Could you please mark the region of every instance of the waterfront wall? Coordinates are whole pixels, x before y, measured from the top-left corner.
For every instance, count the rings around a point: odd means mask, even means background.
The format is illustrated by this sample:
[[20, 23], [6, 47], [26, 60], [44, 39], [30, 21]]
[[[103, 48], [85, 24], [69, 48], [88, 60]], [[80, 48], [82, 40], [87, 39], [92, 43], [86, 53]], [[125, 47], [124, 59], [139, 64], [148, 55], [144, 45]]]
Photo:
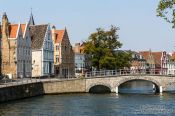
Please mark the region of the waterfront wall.
[[85, 83], [86, 79], [72, 79], [70, 80], [66, 80], [46, 82], [43, 83], [43, 86], [45, 94], [50, 94], [65, 93], [77, 93], [86, 92], [86, 84], [85, 86], [86, 82]]
[[43, 83], [39, 82], [37, 83], [33, 83], [20, 85], [16, 85], [7, 87], [0, 88], [0, 102], [3, 102], [13, 100], [21, 99], [29, 97], [37, 96], [42, 95], [44, 94]]
[[26, 98], [31, 97], [47, 94], [51, 94], [66, 93], [80, 93], [85, 92], [86, 88], [85, 84], [85, 79], [72, 79], [68, 80], [52, 81], [42, 82], [38, 82], [26, 84], [16, 85], [11, 86], [7, 87], [0, 88], [0, 102], [4, 102], [14, 100]]
[[98, 85], [102, 85], [109, 88], [112, 91], [110, 92], [114, 92], [118, 93], [118, 87], [123, 83], [134, 80], [143, 80], [152, 82], [155, 86], [158, 93], [159, 92], [168, 91], [170, 87], [171, 89], [174, 88], [175, 88], [175, 77], [157, 76], [119, 76], [117, 77], [110, 77], [106, 78], [102, 77], [92, 78], [83, 78], [63, 79], [59, 80], [51, 79], [46, 81], [31, 83], [27, 84], [17, 85], [6, 87], [0, 88], [0, 102], [8, 101], [13, 100], [25, 98], [30, 97], [47, 94], [51, 94], [68, 93], [82, 93], [89, 92], [90, 89]]

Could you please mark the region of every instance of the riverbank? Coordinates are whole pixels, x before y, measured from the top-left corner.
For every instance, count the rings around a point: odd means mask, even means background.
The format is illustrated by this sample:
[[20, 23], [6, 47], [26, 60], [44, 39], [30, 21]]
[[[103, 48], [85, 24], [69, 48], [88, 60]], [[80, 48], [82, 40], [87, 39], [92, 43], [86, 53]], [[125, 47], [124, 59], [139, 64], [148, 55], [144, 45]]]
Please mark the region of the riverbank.
[[0, 102], [4, 102], [8, 101], [21, 99], [31, 97], [37, 96], [44, 95], [43, 83], [42, 82], [38, 82], [36, 83], [32, 83], [20, 85], [17, 85], [5, 87], [0, 88]]
[[25, 83], [17, 85], [5, 86], [0, 88], [0, 102], [4, 102], [8, 101], [15, 100], [32, 97], [37, 96], [39, 96], [49, 94], [53, 94], [70, 93], [85, 93], [85, 79], [68, 79], [70, 80], [66, 80], [48, 81], [44, 81], [36, 82], [38, 81], [31, 83]]
[[155, 85], [156, 86], [154, 86], [156, 90], [155, 92], [160, 93], [168, 91], [168, 88], [172, 87], [174, 81], [175, 83], [175, 79], [174, 77], [154, 76], [129, 76], [125, 75], [127, 76], [117, 76], [111, 77], [113, 76], [105, 77], [84, 78], [72, 78], [64, 79], [58, 78], [38, 79], [33, 79], [29, 80], [23, 79], [19, 80], [16, 82], [10, 82], [3, 85], [3, 83], [1, 84], [0, 89], [0, 102], [5, 102], [7, 101], [20, 99], [24, 98], [31, 97], [48, 94], [52, 94], [71, 93], [84, 93], [88, 92], [97, 93], [101, 92], [114, 93], [118, 93], [119, 86], [124, 83], [130, 81], [141, 80], [148, 81]]

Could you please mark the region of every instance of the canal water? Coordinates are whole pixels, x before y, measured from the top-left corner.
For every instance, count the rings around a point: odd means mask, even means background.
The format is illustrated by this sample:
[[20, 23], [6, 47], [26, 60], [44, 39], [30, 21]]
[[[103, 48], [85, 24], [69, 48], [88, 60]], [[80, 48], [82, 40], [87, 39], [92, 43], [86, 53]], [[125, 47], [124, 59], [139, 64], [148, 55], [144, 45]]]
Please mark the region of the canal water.
[[156, 116], [175, 116], [175, 93], [170, 93], [156, 94], [152, 92], [152, 83], [134, 82], [130, 82], [125, 85], [120, 86], [119, 91], [121, 92], [118, 94], [113, 93], [107, 94], [68, 94], [52, 95], [48, 95], [30, 98], [14, 101], [9, 102], [0, 104], [0, 116], [141, 116], [139, 115], [145, 116], [149, 115]]

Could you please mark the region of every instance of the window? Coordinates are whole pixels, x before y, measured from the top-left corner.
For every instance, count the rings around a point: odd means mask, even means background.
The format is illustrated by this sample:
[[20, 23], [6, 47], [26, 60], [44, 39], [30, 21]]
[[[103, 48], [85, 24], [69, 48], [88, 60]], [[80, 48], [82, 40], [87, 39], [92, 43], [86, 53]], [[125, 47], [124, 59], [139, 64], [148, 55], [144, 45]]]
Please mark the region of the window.
[[59, 55], [56, 55], [56, 63], [60, 62], [59, 61]]
[[48, 50], [50, 47], [50, 43], [48, 41], [48, 48], [47, 46]]
[[56, 51], [59, 51], [59, 45], [56, 45]]
[[48, 32], [48, 40], [50, 40], [50, 32]]

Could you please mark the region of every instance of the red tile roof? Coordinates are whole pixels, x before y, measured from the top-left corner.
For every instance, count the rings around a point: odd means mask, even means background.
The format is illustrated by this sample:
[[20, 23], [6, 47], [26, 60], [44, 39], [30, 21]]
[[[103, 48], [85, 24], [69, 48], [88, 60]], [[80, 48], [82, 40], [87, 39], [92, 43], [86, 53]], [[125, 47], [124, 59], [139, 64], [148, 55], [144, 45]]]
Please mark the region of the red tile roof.
[[23, 35], [26, 27], [26, 24], [21, 24], [21, 27], [22, 33]]
[[139, 52], [140, 56], [141, 54], [145, 60], [148, 60], [149, 58], [150, 51], [143, 51]]
[[162, 52], [152, 52], [154, 58], [156, 62], [156, 64], [161, 64], [161, 62]]
[[56, 36], [55, 44], [56, 43], [60, 43], [62, 41], [65, 31], [66, 30], [55, 30]]
[[18, 29], [18, 24], [12, 24], [14, 25], [9, 25], [10, 29], [9, 30], [10, 32], [8, 33], [10, 33], [9, 37], [12, 38], [16, 38], [16, 36]]
[[[9, 37], [12, 38], [16, 38], [17, 32], [18, 32], [19, 24], [13, 24], [9, 25]], [[20, 26], [21, 26], [22, 33], [23, 35], [26, 27], [26, 24], [21, 24]], [[1, 27], [0, 29], [0, 33], [2, 34]]]

